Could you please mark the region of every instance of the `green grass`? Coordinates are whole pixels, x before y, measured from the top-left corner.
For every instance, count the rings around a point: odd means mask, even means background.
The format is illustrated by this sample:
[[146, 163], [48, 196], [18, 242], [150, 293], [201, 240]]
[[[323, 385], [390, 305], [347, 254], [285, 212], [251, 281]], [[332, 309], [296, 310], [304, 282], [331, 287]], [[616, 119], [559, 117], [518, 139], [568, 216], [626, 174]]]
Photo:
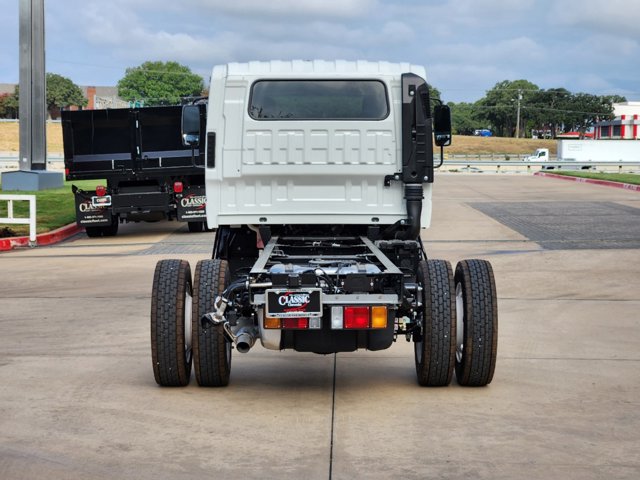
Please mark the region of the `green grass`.
[[[87, 190], [93, 189], [97, 185], [104, 182], [100, 180], [66, 182], [63, 188], [38, 191], [8, 191], [0, 190], [0, 194], [36, 195], [36, 225], [37, 233], [47, 232], [75, 222], [75, 201], [71, 189], [72, 183], [82, 189]], [[29, 234], [29, 225], [12, 225], [0, 223], [0, 237], [7, 236], [20, 236]], [[14, 202], [14, 216], [28, 218], [29, 208], [29, 202]], [[0, 216], [7, 216], [7, 201], [0, 201]]]
[[553, 171], [554, 174], [577, 177], [611, 181], [630, 184], [639, 185], [640, 183], [640, 175], [631, 173], [599, 173], [591, 172], [569, 171]]

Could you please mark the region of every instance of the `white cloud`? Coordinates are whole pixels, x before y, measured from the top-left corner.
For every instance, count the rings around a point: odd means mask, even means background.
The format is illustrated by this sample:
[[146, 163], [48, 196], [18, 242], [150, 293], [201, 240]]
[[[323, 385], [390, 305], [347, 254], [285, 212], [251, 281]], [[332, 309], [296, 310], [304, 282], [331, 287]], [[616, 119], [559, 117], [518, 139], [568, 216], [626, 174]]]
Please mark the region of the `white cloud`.
[[[584, 0], [576, 4], [547, 0], [302, 0], [109, 0], [46, 1], [47, 23], [47, 67], [82, 84], [115, 84], [124, 74], [125, 68], [138, 65], [147, 60], [178, 61], [207, 78], [213, 64], [235, 61], [304, 58], [406, 61], [426, 66], [429, 78], [443, 93], [446, 99], [472, 101], [483, 96], [485, 90], [505, 79], [528, 79], [543, 88], [563, 87], [573, 91], [586, 91], [590, 88], [606, 89], [612, 92], [636, 90], [640, 73], [640, 0]], [[18, 77], [17, 2], [9, 2], [7, 28], [0, 30], [0, 38], [5, 46], [0, 53], [0, 82], [14, 82]]]
[[382, 34], [380, 40], [385, 42], [402, 43], [412, 41], [415, 37], [415, 33], [412, 27], [401, 21], [389, 21], [384, 24], [381, 33]]
[[246, 17], [262, 16], [267, 15], [271, 16], [320, 17], [352, 18], [364, 15], [376, 7], [377, 0], [244, 0], [240, 1], [218, 0], [188, 0], [182, 3], [201, 11], [211, 11], [226, 14], [231, 14]]
[[529, 65], [533, 62], [540, 62], [545, 57], [545, 49], [535, 41], [527, 37], [516, 37], [494, 42], [489, 41], [483, 44], [463, 43], [451, 43], [438, 48], [439, 54], [450, 61], [466, 62], [470, 65], [476, 66], [481, 65], [488, 65], [500, 68], [512, 69], [519, 65]]
[[628, 0], [608, 0], [604, 3], [600, 0], [583, 0], [569, 8], [562, 2], [555, 2], [549, 12], [549, 21], [553, 24], [587, 29], [590, 33], [605, 33], [617, 36], [627, 36], [638, 40], [640, 31], [640, 2]]

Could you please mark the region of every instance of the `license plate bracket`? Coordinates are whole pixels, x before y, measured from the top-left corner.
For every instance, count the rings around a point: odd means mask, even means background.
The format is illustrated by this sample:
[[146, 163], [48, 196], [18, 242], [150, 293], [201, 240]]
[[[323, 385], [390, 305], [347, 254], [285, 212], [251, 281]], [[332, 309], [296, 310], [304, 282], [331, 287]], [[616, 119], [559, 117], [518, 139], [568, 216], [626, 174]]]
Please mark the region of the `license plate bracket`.
[[107, 195], [103, 196], [92, 196], [91, 201], [93, 207], [98, 208], [103, 207], [107, 207], [112, 205], [112, 200], [111, 195]]

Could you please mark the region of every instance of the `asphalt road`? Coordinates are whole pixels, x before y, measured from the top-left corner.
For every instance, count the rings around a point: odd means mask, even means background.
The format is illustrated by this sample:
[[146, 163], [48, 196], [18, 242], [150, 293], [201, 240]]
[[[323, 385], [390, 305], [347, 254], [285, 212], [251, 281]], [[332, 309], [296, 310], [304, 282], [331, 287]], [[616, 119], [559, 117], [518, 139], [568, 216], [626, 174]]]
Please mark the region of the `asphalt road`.
[[17, 479], [300, 479], [476, 478], [481, 479], [640, 479], [640, 254], [637, 229], [640, 224], [640, 195], [636, 192], [527, 176], [441, 174], [436, 185], [433, 226], [423, 236], [429, 257], [457, 261], [465, 257], [491, 260], [497, 279], [500, 325], [497, 368], [492, 384], [485, 388], [421, 388], [416, 384], [412, 345], [401, 339], [388, 350], [323, 356], [266, 350], [258, 346], [245, 355], [234, 353], [231, 383], [227, 389], [200, 389], [193, 378], [188, 388], [160, 388], [154, 382], [150, 356], [149, 319], [151, 284], [155, 263], [162, 258], [185, 258], [193, 264], [211, 255], [212, 233], [190, 234], [176, 223], [124, 226], [117, 238], [89, 239], [82, 234], [56, 246], [0, 253], [0, 479]]

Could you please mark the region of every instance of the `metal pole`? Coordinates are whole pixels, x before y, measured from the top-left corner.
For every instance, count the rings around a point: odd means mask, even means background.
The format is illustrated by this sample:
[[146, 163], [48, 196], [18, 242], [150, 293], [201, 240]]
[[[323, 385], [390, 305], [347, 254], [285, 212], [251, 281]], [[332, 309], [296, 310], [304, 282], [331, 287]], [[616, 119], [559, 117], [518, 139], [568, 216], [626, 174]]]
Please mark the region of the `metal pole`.
[[520, 128], [520, 114], [522, 95], [521, 90], [518, 90], [517, 107], [517, 112], [516, 133], [516, 138], [519, 138]]
[[44, 4], [44, 0], [20, 0], [19, 16], [20, 66], [20, 96], [19, 101], [20, 123], [20, 170], [46, 170], [46, 95], [45, 72]]

